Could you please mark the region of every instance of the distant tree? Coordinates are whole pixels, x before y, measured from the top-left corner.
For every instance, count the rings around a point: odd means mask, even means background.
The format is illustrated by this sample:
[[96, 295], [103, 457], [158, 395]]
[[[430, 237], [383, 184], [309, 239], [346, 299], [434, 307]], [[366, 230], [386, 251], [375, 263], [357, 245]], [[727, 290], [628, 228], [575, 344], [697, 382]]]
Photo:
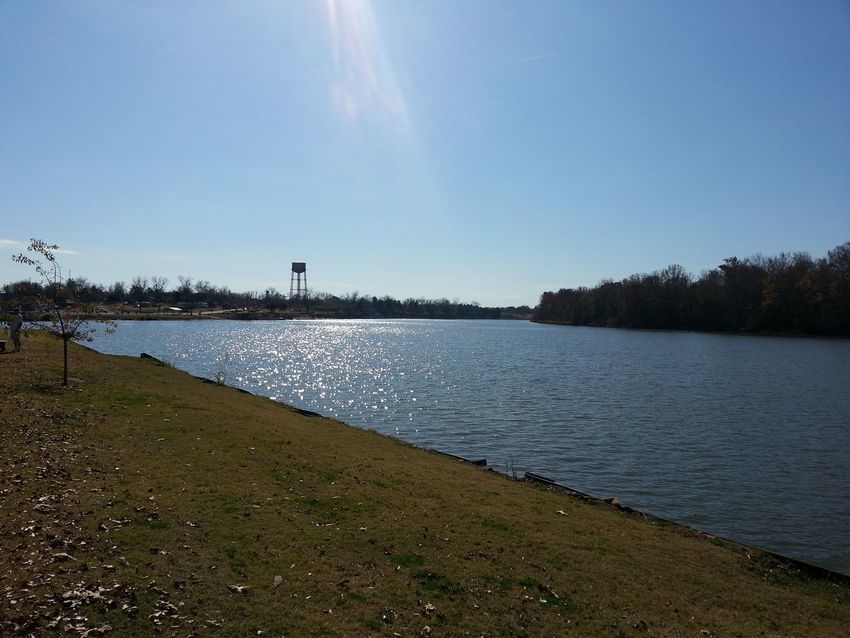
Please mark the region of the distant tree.
[[103, 300], [105, 296], [105, 292], [102, 286], [91, 282], [85, 277], [78, 277], [71, 279], [70, 277], [65, 284], [65, 296], [69, 299], [78, 301], [84, 303], [90, 303]]
[[689, 287], [691, 283], [691, 277], [681, 265], [671, 265], [658, 273], [662, 288], [660, 306], [661, 324], [657, 327], [670, 328], [682, 328], [689, 324]]
[[151, 278], [150, 288], [153, 298], [156, 303], [160, 303], [164, 300], [168, 279], [164, 277], [156, 276]]
[[178, 286], [175, 291], [180, 302], [190, 302], [193, 290], [193, 281], [191, 277], [180, 275], [178, 278]]
[[68, 345], [70, 341], [91, 341], [95, 328], [90, 325], [92, 321], [107, 324], [106, 331], [111, 331], [114, 326], [112, 322], [94, 319], [83, 309], [75, 309], [59, 300], [59, 291], [63, 281], [62, 270], [55, 257], [58, 245], [49, 244], [39, 239], [32, 239], [26, 251], [33, 256], [21, 253], [12, 257], [12, 261], [32, 267], [41, 278], [46, 293], [35, 299], [48, 311], [48, 320], [39, 320], [31, 322], [63, 340], [63, 386], [68, 386]]
[[199, 280], [194, 284], [195, 297], [197, 301], [207, 302], [211, 301], [211, 298], [214, 292], [214, 287], [206, 280]]
[[107, 294], [107, 303], [123, 303], [127, 297], [127, 291], [124, 282], [117, 281], [109, 287]]
[[223, 308], [232, 308], [233, 306], [235, 294], [226, 286], [217, 287], [212, 286], [210, 290], [209, 298], [212, 303]]
[[762, 287], [765, 273], [759, 259], [747, 260], [740, 260], [735, 257], [725, 259], [719, 269], [723, 274], [723, 287], [726, 299], [725, 304], [730, 314], [730, 322], [734, 330], [752, 330], [761, 328], [761, 322], [760, 309], [762, 305]]
[[619, 282], [604, 280], [594, 288], [565, 289], [543, 293], [532, 320], [580, 325], [602, 325], [638, 328], [740, 331], [769, 331], [799, 334], [850, 335], [850, 241], [829, 251], [827, 257], [815, 260], [805, 253], [782, 253], [774, 257], [728, 258], [719, 266], [694, 279], [678, 264], [649, 274], [635, 274]]
[[287, 297], [278, 291], [273, 286], [265, 290], [261, 303], [265, 308], [275, 310], [287, 307]]
[[832, 333], [850, 335], [850, 242], [846, 242], [829, 251], [823, 267], [824, 277], [825, 318]]
[[68, 278], [65, 283], [65, 293], [68, 298], [74, 300], [83, 300], [79, 298], [81, 293], [89, 286], [87, 278], [83, 277], [78, 277], [76, 278]]
[[623, 321], [622, 313], [624, 304], [622, 284], [610, 280], [603, 280], [595, 290], [594, 299], [594, 314], [597, 325], [616, 326], [622, 325]]
[[26, 298], [41, 294], [43, 291], [43, 287], [39, 282], [23, 281], [19, 281], [4, 285], [4, 291], [13, 298]]
[[148, 301], [147, 298], [150, 292], [148, 286], [148, 281], [146, 277], [140, 276], [135, 276], [132, 281], [129, 291], [129, 295], [130, 299], [136, 302]]
[[252, 291], [250, 292], [234, 293], [230, 293], [228, 303], [231, 308], [248, 308], [257, 306], [257, 293]]
[[810, 332], [818, 328], [820, 311], [818, 299], [816, 264], [807, 253], [788, 254], [781, 252], [778, 256], [765, 259], [760, 311], [766, 328], [784, 332]]
[[724, 305], [724, 275], [718, 268], [705, 272], [693, 283], [690, 290], [692, 306], [693, 327], [700, 330], [730, 330], [733, 325]]

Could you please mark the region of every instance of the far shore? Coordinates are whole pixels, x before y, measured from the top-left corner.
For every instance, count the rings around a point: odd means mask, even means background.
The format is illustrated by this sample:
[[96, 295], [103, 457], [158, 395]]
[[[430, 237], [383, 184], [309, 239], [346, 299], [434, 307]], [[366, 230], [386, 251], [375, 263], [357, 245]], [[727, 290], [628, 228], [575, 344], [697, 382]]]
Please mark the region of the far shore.
[[[94, 313], [89, 316], [94, 320], [120, 321], [125, 320], [148, 321], [166, 321], [219, 320], [223, 319], [234, 320], [302, 320], [325, 319], [426, 319], [449, 320], [481, 320], [476, 318], [435, 316], [431, 315], [415, 316], [360, 316], [322, 312], [309, 312], [260, 310], [226, 309], [228, 310], [209, 310], [186, 312], [153, 311], [149, 312], [124, 312]], [[496, 320], [512, 320], [529, 321], [529, 316], [507, 316]]]
[[687, 333], [708, 334], [730, 336], [744, 336], [769, 337], [819, 339], [834, 340], [850, 340], [849, 336], [833, 335], [826, 335], [786, 332], [764, 331], [745, 331], [699, 330], [688, 328], [641, 328], [625, 326], [594, 324], [578, 324], [570, 322], [551, 320], [532, 319], [528, 321], [542, 325], [563, 326], [585, 328], [602, 328], [633, 331], [671, 333]]

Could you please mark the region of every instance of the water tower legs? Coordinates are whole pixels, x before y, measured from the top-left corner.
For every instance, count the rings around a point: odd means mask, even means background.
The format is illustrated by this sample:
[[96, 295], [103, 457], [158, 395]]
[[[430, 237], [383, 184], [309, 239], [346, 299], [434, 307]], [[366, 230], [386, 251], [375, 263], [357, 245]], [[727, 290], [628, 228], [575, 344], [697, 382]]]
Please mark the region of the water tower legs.
[[308, 310], [308, 298], [306, 272], [306, 262], [292, 262], [291, 280], [290, 289], [290, 301], [303, 300], [305, 309]]

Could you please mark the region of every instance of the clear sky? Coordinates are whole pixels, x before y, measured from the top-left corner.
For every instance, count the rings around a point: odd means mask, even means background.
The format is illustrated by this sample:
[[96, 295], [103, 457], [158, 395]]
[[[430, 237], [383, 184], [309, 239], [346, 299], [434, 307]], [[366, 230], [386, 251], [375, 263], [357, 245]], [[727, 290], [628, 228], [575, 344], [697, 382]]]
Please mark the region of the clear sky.
[[106, 285], [138, 275], [167, 277], [172, 288], [181, 274], [241, 291], [275, 287], [288, 293], [291, 260], [306, 260], [310, 288], [326, 292], [455, 298], [490, 305], [536, 304], [541, 292], [680, 264], [696, 275], [730, 257], [804, 250], [817, 257], [850, 238], [850, 2], [837, 0], [705, 1], [292, 0], [231, 2], [0, 0], [0, 284], [30, 276], [9, 258], [34, 236], [61, 245], [64, 269]]

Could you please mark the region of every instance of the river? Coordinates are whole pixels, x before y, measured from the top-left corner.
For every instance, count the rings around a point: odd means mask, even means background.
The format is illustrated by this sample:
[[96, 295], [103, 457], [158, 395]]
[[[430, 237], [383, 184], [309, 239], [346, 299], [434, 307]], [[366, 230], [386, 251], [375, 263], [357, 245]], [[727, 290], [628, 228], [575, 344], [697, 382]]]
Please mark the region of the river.
[[541, 325], [516, 321], [359, 320], [237, 322], [239, 321], [122, 321], [113, 335], [98, 333], [92, 346], [103, 352], [136, 356], [145, 351], [196, 375], [217, 379], [265, 396], [428, 447], [470, 458], [484, 458], [499, 471], [519, 474], [530, 470], [595, 496], [617, 496], [622, 504], [850, 575], [850, 341], [622, 330]]

